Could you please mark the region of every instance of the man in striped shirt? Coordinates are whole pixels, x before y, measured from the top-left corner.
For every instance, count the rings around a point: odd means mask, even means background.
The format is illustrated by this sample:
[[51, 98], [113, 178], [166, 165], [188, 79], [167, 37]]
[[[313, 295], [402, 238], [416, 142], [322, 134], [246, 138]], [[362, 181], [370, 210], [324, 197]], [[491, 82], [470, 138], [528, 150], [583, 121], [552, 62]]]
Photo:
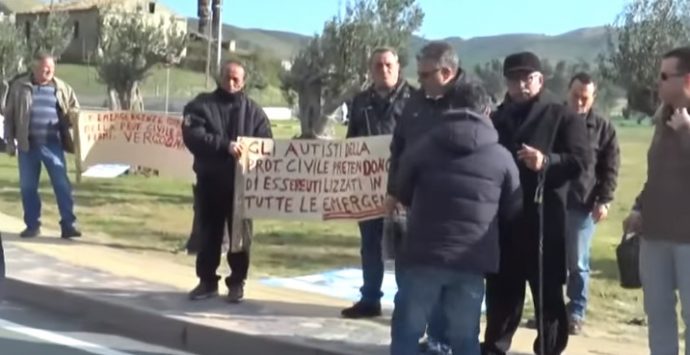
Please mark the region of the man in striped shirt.
[[54, 56], [47, 54], [38, 54], [34, 59], [32, 72], [18, 78], [11, 84], [5, 111], [5, 137], [8, 145], [7, 150], [10, 155], [18, 154], [20, 186], [26, 229], [19, 235], [25, 239], [40, 235], [41, 201], [38, 192], [38, 188], [42, 164], [46, 168], [55, 194], [61, 218], [61, 237], [67, 239], [81, 236], [81, 232], [76, 227], [76, 219], [73, 210], [72, 188], [68, 177], [64, 151], [74, 153], [74, 146], [69, 130], [71, 123], [78, 114], [79, 105], [73, 90], [69, 85], [54, 76], [55, 64]]

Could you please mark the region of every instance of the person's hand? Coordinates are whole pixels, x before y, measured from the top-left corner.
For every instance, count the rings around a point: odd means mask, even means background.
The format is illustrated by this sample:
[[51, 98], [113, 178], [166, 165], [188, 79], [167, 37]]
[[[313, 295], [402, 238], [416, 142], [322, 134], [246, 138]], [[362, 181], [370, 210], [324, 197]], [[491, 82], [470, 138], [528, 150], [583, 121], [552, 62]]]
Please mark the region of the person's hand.
[[240, 159], [242, 152], [242, 148], [240, 144], [234, 141], [229, 143], [228, 149], [229, 153], [236, 159]]
[[641, 232], [642, 226], [643, 220], [642, 222], [642, 217], [639, 211], [631, 211], [627, 218], [623, 222], [623, 229], [624, 233], [637, 233]]
[[609, 209], [609, 205], [607, 204], [596, 204], [593, 209], [592, 212], [592, 217], [595, 223], [597, 223], [607, 218]]
[[517, 152], [518, 160], [522, 161], [529, 169], [538, 172], [542, 170], [544, 166], [545, 157], [543, 153], [537, 149], [522, 143], [522, 148]]
[[398, 200], [394, 197], [390, 195], [387, 195], [385, 200], [384, 203], [385, 212], [387, 216], [393, 216], [393, 215], [397, 209], [398, 205]]
[[667, 121], [667, 125], [676, 131], [690, 128], [690, 115], [685, 107], [680, 109], [676, 109], [672, 115], [669, 121]]

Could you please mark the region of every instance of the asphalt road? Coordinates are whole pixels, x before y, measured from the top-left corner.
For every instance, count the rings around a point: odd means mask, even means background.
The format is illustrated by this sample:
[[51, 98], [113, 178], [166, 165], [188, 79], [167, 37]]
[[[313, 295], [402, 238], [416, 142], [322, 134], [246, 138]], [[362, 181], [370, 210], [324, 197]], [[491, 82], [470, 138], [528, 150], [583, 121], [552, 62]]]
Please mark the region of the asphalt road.
[[0, 301], [0, 354], [5, 355], [146, 355], [194, 355], [189, 353], [182, 352], [136, 341], [111, 334], [107, 331], [97, 330], [78, 320], [65, 318], [61, 316], [50, 314], [18, 304]]

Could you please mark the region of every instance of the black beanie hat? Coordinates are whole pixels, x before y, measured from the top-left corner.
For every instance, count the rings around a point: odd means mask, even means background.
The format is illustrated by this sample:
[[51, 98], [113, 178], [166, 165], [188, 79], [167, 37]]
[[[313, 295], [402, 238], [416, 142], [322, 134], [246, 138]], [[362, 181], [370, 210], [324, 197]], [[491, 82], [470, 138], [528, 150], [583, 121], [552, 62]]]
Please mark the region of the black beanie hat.
[[541, 64], [540, 60], [534, 53], [530, 52], [521, 52], [519, 53], [511, 54], [505, 58], [503, 66], [503, 70], [504, 76], [508, 75], [515, 72], [541, 72]]

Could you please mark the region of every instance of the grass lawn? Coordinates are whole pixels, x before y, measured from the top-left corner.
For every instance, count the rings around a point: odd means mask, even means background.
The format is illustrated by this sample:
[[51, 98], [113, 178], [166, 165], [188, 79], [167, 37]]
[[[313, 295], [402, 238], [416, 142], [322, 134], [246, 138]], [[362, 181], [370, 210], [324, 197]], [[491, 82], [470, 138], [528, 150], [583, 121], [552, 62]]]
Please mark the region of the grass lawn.
[[[86, 178], [75, 189], [77, 212], [82, 227], [92, 240], [105, 242], [135, 251], [139, 249], [164, 251], [173, 254], [182, 248], [190, 230], [192, 215], [191, 185], [160, 178], [148, 178], [140, 176], [127, 176], [117, 179], [107, 180]], [[622, 147], [622, 165], [617, 196], [608, 220], [599, 225], [592, 249], [593, 273], [589, 320], [599, 328], [620, 331], [621, 335], [644, 337], [643, 327], [626, 327], [626, 323], [643, 317], [641, 291], [627, 291], [619, 288], [615, 255], [615, 248], [621, 235], [621, 223], [641, 186], [645, 175], [646, 153], [652, 131], [648, 126], [619, 127], [618, 132]], [[253, 252], [253, 276], [272, 275], [297, 275], [359, 263], [359, 238], [355, 223], [318, 223], [261, 221], [256, 222], [256, 237]], [[16, 160], [2, 154], [0, 158], [0, 211], [21, 217]], [[55, 228], [58, 220], [56, 204], [46, 174], [42, 175], [41, 190], [45, 225]], [[276, 137], [292, 137], [300, 131], [296, 122], [274, 122], [273, 127]], [[181, 254], [174, 256], [184, 263], [192, 263], [192, 258]], [[339, 136], [344, 136], [344, 127], [339, 125], [337, 131]]]

